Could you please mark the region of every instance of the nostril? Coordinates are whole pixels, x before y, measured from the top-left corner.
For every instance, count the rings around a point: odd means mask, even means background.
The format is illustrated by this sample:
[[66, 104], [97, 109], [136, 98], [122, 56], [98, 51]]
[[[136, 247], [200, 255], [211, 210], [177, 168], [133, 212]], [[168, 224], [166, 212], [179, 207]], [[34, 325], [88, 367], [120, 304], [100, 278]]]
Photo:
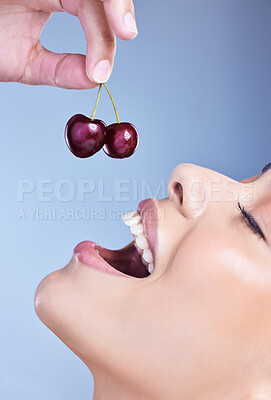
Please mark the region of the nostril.
[[173, 187], [174, 193], [177, 197], [181, 206], [183, 203], [183, 189], [182, 185], [178, 182], [176, 182]]

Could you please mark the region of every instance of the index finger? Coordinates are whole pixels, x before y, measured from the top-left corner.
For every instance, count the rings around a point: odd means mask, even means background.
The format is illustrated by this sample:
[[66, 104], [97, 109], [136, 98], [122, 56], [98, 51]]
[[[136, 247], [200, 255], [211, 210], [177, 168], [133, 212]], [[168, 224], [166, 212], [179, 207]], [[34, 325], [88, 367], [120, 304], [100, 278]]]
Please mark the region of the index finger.
[[135, 14], [134, 5], [132, 0], [101, 0], [104, 5], [104, 9], [108, 20], [113, 31], [117, 37], [123, 40], [129, 40], [133, 39], [137, 36], [138, 32], [135, 18]]

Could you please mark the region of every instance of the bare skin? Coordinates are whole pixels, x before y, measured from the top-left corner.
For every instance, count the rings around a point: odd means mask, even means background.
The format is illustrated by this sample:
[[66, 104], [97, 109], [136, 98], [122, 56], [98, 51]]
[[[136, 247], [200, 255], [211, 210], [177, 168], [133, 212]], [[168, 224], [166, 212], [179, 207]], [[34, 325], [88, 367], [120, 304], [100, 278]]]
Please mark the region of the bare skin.
[[[73, 351], [84, 361], [94, 375], [95, 385], [94, 400], [221, 400], [266, 400], [271, 398], [271, 186], [271, 169], [248, 180], [237, 182], [214, 171], [188, 164], [182, 164], [174, 170], [168, 185], [169, 198], [155, 202], [163, 217], [158, 220], [158, 250], [156, 255], [154, 272], [146, 278], [126, 278], [98, 271], [73, 258], [66, 267], [47, 276], [36, 291], [35, 304], [39, 318]], [[238, 208], [238, 202], [253, 216], [265, 238], [253, 230]]]
[[[112, 71], [116, 49], [116, 36], [124, 40], [130, 40], [136, 37], [137, 31], [134, 15], [134, 8], [132, 0], [10, 0], [0, 0], [0, 81], [6, 82], [10, 81], [36, 85], [49, 85], [72, 89], [84, 89], [96, 87], [100, 83], [105, 82], [109, 77]], [[47, 21], [54, 12], [66, 12], [78, 17], [84, 30], [87, 42], [87, 56], [80, 54], [56, 54], [44, 48], [40, 42], [40, 35]]]

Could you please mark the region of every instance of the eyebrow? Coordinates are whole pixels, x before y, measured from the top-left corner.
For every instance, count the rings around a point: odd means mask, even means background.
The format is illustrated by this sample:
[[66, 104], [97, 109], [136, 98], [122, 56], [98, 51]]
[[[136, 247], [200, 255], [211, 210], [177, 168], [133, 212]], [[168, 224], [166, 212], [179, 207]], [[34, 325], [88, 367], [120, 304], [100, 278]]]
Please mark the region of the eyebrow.
[[262, 170], [262, 174], [264, 174], [271, 169], [271, 162], [267, 164]]

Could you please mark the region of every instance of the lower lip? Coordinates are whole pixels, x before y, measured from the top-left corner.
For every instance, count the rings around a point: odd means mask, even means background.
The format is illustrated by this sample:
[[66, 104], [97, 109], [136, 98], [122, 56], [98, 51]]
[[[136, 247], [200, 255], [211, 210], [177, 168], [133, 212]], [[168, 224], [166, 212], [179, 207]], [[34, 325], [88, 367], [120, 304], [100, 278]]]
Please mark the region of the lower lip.
[[109, 264], [99, 255], [99, 250], [104, 249], [102, 247], [91, 241], [83, 241], [78, 244], [75, 248], [73, 253], [75, 257], [76, 257], [78, 261], [99, 271], [111, 274], [125, 277], [129, 277], [129, 276], [119, 271], [114, 268]]

